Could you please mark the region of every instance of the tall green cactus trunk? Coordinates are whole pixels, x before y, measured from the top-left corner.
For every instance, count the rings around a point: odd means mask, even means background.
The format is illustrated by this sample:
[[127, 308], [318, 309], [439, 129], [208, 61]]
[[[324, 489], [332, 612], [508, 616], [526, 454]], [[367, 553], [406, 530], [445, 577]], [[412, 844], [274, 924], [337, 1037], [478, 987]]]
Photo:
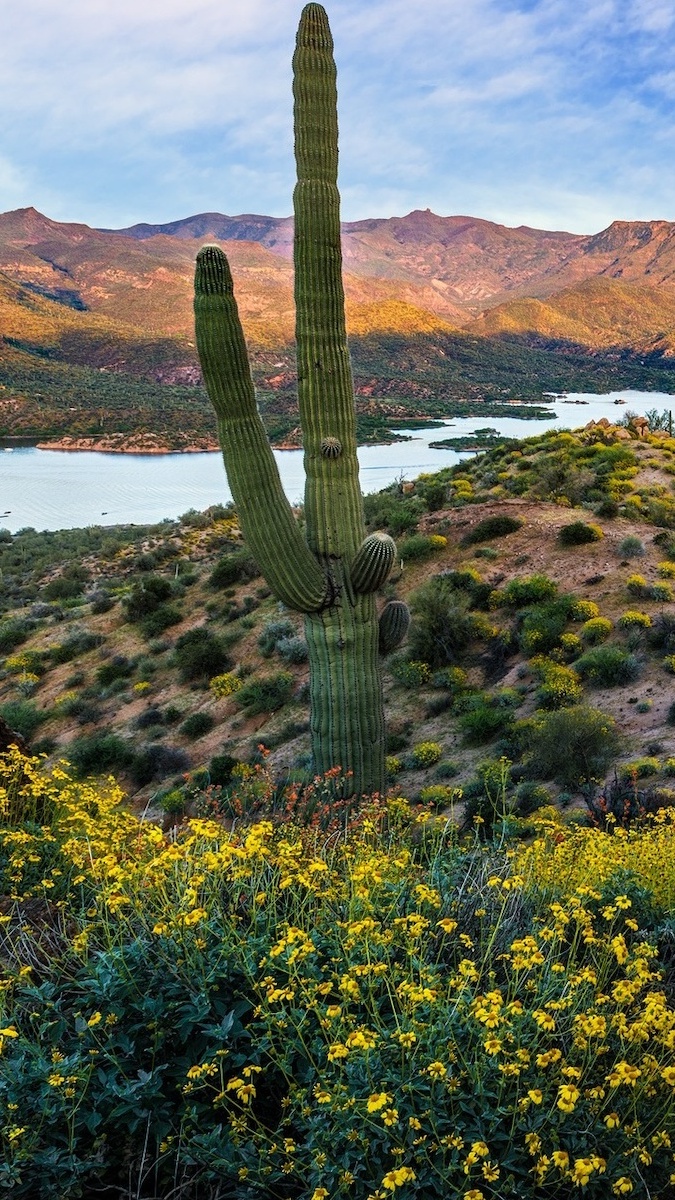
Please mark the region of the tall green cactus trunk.
[[299, 405], [304, 447], [306, 540], [302, 537], [281, 487], [276, 464], [258, 413], [227, 260], [219, 247], [207, 246], [198, 255], [195, 289], [197, 343], [205, 382], [216, 411], [226, 469], [245, 537], [275, 595], [288, 606], [304, 613], [309, 655], [312, 748], [316, 772], [339, 766], [349, 777], [348, 790], [357, 796], [385, 790], [383, 699], [378, 653], [390, 651], [407, 630], [407, 610], [399, 602], [386, 606], [378, 623], [374, 593], [385, 582], [395, 558], [395, 544], [383, 533], [366, 538], [358, 473], [355, 405], [345, 326], [337, 178], [337, 102], [332, 40], [324, 8], [309, 3], [301, 15], [294, 61], [295, 137], [298, 182], [294, 193], [296, 327]]

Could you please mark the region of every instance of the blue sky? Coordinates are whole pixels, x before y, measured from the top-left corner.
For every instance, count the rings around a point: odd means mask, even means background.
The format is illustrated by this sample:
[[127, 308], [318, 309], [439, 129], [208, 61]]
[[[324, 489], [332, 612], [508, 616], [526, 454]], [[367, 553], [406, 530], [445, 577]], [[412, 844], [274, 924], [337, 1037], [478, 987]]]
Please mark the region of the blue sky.
[[[592, 232], [617, 219], [675, 219], [675, 0], [331, 0], [327, 6], [336, 46], [341, 134], [340, 180], [344, 220], [393, 215], [428, 207], [444, 215], [465, 213], [509, 224]], [[293, 182], [290, 64], [300, 4], [290, 0], [24, 0], [6, 10], [0, 50], [0, 211], [32, 204], [55, 219], [118, 227], [138, 221], [163, 222], [203, 211], [289, 214]]]

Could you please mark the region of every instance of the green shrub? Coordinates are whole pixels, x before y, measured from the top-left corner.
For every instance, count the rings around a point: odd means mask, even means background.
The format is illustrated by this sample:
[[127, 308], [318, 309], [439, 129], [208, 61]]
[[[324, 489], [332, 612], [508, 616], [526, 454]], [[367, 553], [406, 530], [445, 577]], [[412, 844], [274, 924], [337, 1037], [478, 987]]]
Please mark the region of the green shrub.
[[657, 774], [660, 770], [661, 765], [657, 757], [644, 757], [621, 765], [619, 769], [619, 777], [624, 780], [634, 778], [641, 779]]
[[552, 801], [551, 793], [542, 785], [534, 781], [526, 780], [517, 785], [513, 795], [514, 811], [520, 817], [525, 817], [542, 807], [550, 805]]
[[215, 722], [214, 717], [208, 712], [201, 711], [190, 714], [183, 722], [180, 727], [180, 733], [189, 738], [198, 738], [203, 736], [214, 728]]
[[582, 693], [582, 687], [578, 674], [570, 667], [557, 664], [546, 658], [541, 656], [532, 660], [531, 667], [541, 682], [537, 692], [537, 698], [541, 707], [547, 709], [556, 709], [579, 703]]
[[82, 594], [84, 589], [84, 582], [79, 580], [66, 578], [61, 576], [48, 582], [40, 591], [40, 595], [48, 600], [61, 600], [72, 599]]
[[6, 654], [25, 642], [36, 627], [34, 622], [19, 618], [11, 618], [0, 621], [0, 654]]
[[155, 780], [161, 780], [172, 774], [185, 772], [190, 765], [190, 761], [186, 752], [180, 748], [168, 746], [163, 744], [150, 744], [134, 754], [130, 769], [131, 777], [139, 787], [145, 786]]
[[11, 730], [19, 734], [28, 742], [36, 730], [49, 714], [37, 708], [33, 702], [29, 700], [8, 701], [0, 705], [0, 715], [6, 722]]
[[424, 768], [432, 766], [439, 762], [442, 756], [442, 748], [440, 744], [436, 742], [427, 741], [414, 745], [411, 754], [412, 765], [416, 768]]
[[575, 668], [581, 678], [591, 686], [602, 687], [620, 686], [636, 679], [640, 672], [640, 665], [636, 657], [617, 646], [605, 645], [589, 649], [575, 662]]
[[281, 639], [277, 644], [277, 651], [281, 659], [288, 665], [299, 665], [308, 660], [308, 647], [305, 639], [297, 635], [292, 637]]
[[228, 754], [224, 753], [215, 756], [210, 760], [208, 768], [210, 782], [216, 786], [226, 786], [231, 782], [233, 770], [238, 764], [238, 760]]
[[72, 632], [63, 643], [52, 646], [49, 650], [49, 655], [54, 664], [62, 664], [73, 660], [100, 646], [104, 640], [102, 635], [92, 633], [85, 630]]
[[599, 617], [600, 613], [599, 607], [595, 602], [581, 599], [574, 599], [569, 611], [570, 620], [577, 622], [585, 622]]
[[288, 619], [279, 619], [265, 623], [260, 633], [257, 642], [258, 648], [263, 656], [269, 658], [275, 652], [280, 641], [296, 636], [297, 631], [294, 623]]
[[513, 689], [504, 688], [492, 694], [482, 692], [466, 695], [456, 703], [460, 711], [459, 725], [465, 736], [467, 743], [471, 745], [481, 745], [491, 740], [496, 736], [509, 730], [513, 723], [513, 711], [522, 701], [521, 695]]
[[572, 600], [569, 596], [535, 605], [526, 611], [522, 618], [518, 638], [521, 650], [527, 655], [547, 653], [557, 647], [569, 618]]
[[421, 687], [429, 684], [431, 680], [431, 669], [426, 662], [412, 660], [400, 655], [390, 661], [389, 668], [394, 679], [403, 686], [410, 689]]
[[150, 575], [135, 582], [129, 595], [124, 599], [123, 604], [127, 620], [131, 622], [138, 622], [156, 610], [173, 595], [173, 588], [171, 582], [163, 576]]
[[596, 709], [581, 705], [541, 714], [520, 723], [515, 732], [520, 738], [529, 760], [542, 779], [554, 779], [564, 786], [577, 787], [582, 783], [602, 777], [619, 749], [619, 738], [613, 718]]
[[624, 559], [643, 556], [645, 553], [645, 548], [643, 543], [640, 538], [634, 535], [628, 535], [619, 542], [616, 549], [617, 554]]
[[521, 528], [524, 522], [520, 519], [515, 518], [508, 515], [495, 515], [481, 521], [468, 533], [463, 537], [460, 543], [464, 547], [484, 542], [493, 538], [503, 537], [515, 532]]
[[182, 613], [174, 604], [162, 603], [153, 611], [141, 619], [140, 624], [143, 635], [149, 640], [157, 637], [167, 629], [181, 622], [182, 618]]
[[394, 777], [402, 771], [403, 767], [402, 761], [397, 757], [393, 755], [387, 755], [385, 761], [385, 766], [388, 777]]
[[558, 539], [561, 545], [565, 547], [571, 547], [596, 542], [602, 539], [604, 535], [602, 530], [599, 526], [592, 524], [587, 524], [581, 521], [579, 521], [563, 526], [559, 529]]
[[408, 652], [411, 660], [427, 662], [433, 670], [465, 661], [479, 640], [494, 636], [496, 630], [482, 614], [470, 612], [470, 601], [466, 593], [457, 590], [450, 579], [442, 575], [429, 580], [410, 597], [410, 604], [414, 617], [408, 637]]
[[100, 775], [116, 770], [123, 770], [129, 767], [134, 759], [134, 751], [129, 742], [113, 734], [97, 733], [75, 739], [67, 747], [67, 757], [79, 776]]
[[509, 582], [504, 589], [502, 595], [505, 603], [513, 607], [523, 607], [552, 599], [557, 595], [558, 585], [544, 574], [536, 573], [529, 577], [517, 578]]
[[176, 643], [174, 658], [181, 680], [185, 682], [210, 678], [228, 670], [231, 664], [219, 638], [203, 627], [188, 631], [179, 637]]
[[635, 610], [628, 610], [620, 616], [618, 623], [620, 628], [625, 629], [649, 629], [652, 623], [650, 616], [646, 613]]
[[580, 638], [589, 645], [594, 646], [604, 642], [611, 633], [613, 627], [611, 620], [605, 617], [594, 617], [589, 620], [585, 621], [580, 631]]
[[115, 681], [128, 678], [133, 672], [135, 668], [135, 663], [123, 655], [116, 655], [104, 663], [97, 669], [96, 676], [98, 683], [103, 687], [107, 687]]
[[292, 673], [283, 671], [266, 677], [252, 677], [235, 694], [236, 701], [246, 712], [250, 716], [262, 713], [273, 712], [280, 708], [290, 700], [294, 685], [294, 677]]
[[443, 689], [458, 694], [467, 688], [468, 683], [468, 679], [466, 671], [458, 667], [445, 667], [434, 672], [431, 678], [432, 687]]
[[646, 599], [650, 597], [650, 588], [645, 578], [641, 575], [636, 573], [628, 577], [626, 584], [626, 589], [628, 594], [636, 598]]
[[398, 555], [402, 563], [413, 561], [423, 561], [447, 546], [447, 539], [438, 535], [431, 535], [415, 534], [404, 538], [398, 545]]
[[447, 807], [452, 804], [453, 800], [458, 799], [460, 794], [458, 795], [457, 789], [440, 784], [432, 784], [421, 789], [419, 795], [419, 799], [422, 804], [435, 808]]
[[426, 508], [425, 502], [421, 496], [403, 494], [395, 484], [383, 492], [367, 494], [363, 500], [366, 523], [369, 530], [384, 530], [396, 538], [415, 529]]
[[441, 760], [437, 765], [434, 774], [437, 779], [447, 779], [454, 778], [459, 774], [460, 768], [457, 762], [450, 760]]
[[254, 559], [245, 549], [241, 549], [227, 555], [220, 559], [213, 568], [208, 580], [209, 586], [215, 589], [224, 589], [241, 582], [253, 579], [259, 576], [260, 572]]

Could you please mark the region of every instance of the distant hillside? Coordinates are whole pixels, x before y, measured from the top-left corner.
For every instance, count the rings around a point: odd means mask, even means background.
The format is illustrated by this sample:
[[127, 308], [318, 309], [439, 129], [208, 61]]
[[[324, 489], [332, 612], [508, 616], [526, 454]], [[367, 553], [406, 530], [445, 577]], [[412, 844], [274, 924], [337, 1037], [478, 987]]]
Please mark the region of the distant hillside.
[[[393, 421], [411, 417], [456, 415], [486, 401], [541, 397], [544, 392], [631, 387], [675, 391], [675, 226], [666, 222], [616, 223], [593, 237], [501, 225], [468, 217], [440, 217], [427, 210], [402, 217], [355, 222], [344, 225], [345, 293], [361, 438], [379, 437]], [[147, 432], [165, 437], [178, 427], [186, 435], [213, 436], [213, 418], [202, 388], [193, 334], [192, 287], [195, 254], [204, 240], [219, 240], [231, 259], [238, 302], [263, 410], [272, 436], [285, 442], [297, 436], [291, 218], [202, 214], [165, 225], [139, 225], [123, 231], [94, 230], [83, 224], [59, 223], [29, 207], [0, 215], [0, 435], [56, 436]]]
[[506, 336], [526, 338], [532, 345], [542, 345], [563, 341], [591, 349], [630, 348], [639, 353], [672, 356], [675, 348], [675, 292], [665, 288], [625, 282], [604, 277], [588, 279], [575, 287], [563, 290], [544, 301], [534, 298], [512, 300], [490, 309], [466, 328], [471, 332], [486, 337]]

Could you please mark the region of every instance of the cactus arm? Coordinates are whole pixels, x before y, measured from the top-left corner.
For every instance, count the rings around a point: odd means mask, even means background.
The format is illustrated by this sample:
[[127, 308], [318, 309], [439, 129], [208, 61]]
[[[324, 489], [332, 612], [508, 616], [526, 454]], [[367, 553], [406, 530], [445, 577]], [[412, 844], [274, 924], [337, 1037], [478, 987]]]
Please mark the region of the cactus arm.
[[278, 469], [257, 408], [243, 333], [234, 296], [230, 269], [223, 251], [217, 246], [205, 246], [198, 254], [195, 281], [195, 314], [197, 345], [205, 383], [217, 415], [218, 431], [228, 479], [245, 539], [272, 591], [288, 607], [304, 612], [320, 610], [331, 596], [330, 581], [309, 549], [298, 527], [280, 481]]
[[399, 646], [406, 637], [410, 622], [410, 612], [407, 605], [403, 602], [396, 600], [389, 602], [383, 609], [379, 619], [379, 647], [380, 653], [386, 655]]
[[322, 557], [352, 558], [365, 535], [361, 494], [359, 485], [353, 386], [345, 326], [337, 163], [337, 98], [333, 43], [325, 11], [319, 4], [309, 3], [302, 12], [294, 57], [295, 139], [298, 180], [294, 195], [295, 226], [294, 245], [298, 391], [306, 471], [305, 515], [309, 548]]

